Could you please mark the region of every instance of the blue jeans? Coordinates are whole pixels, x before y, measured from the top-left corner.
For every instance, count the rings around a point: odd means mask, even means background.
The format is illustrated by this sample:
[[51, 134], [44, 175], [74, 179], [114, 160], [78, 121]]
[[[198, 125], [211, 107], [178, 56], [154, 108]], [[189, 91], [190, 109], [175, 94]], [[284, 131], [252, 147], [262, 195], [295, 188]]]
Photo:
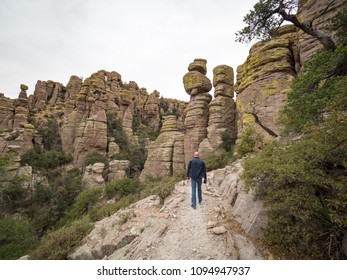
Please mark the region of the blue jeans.
[[191, 178], [192, 194], [192, 206], [195, 207], [196, 205], [196, 187], [197, 185], [198, 193], [198, 199], [200, 203], [202, 200], [202, 187], [201, 189], [202, 183], [202, 178]]

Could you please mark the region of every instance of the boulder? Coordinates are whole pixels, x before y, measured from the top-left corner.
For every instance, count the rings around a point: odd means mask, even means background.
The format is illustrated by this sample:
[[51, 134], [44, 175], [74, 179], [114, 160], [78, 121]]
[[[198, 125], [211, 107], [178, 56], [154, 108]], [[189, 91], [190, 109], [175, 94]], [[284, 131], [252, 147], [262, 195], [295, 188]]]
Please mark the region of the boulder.
[[127, 160], [111, 160], [109, 164], [109, 170], [108, 177], [107, 181], [113, 181], [125, 178], [127, 173], [127, 171], [130, 165], [130, 162]]
[[104, 163], [95, 163], [95, 164], [87, 166], [83, 175], [83, 176], [82, 180], [86, 188], [91, 188], [104, 186], [106, 184], [102, 175], [105, 165]]
[[191, 63], [190, 63], [188, 67], [188, 71], [197, 71], [203, 74], [204, 75], [206, 75], [207, 71], [207, 69], [206, 65], [207, 61], [206, 59], [198, 58], [193, 60], [195, 61]]
[[209, 79], [203, 74], [197, 71], [191, 71], [184, 75], [183, 80], [185, 90], [188, 94], [193, 96], [198, 94], [201, 93], [209, 92], [211, 90], [212, 86], [212, 85]]

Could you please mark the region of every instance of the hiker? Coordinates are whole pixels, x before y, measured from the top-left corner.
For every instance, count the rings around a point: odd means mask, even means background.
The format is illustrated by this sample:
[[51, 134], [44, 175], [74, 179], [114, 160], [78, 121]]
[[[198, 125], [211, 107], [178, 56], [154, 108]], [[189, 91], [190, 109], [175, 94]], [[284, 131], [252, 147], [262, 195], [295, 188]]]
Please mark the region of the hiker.
[[199, 158], [199, 153], [195, 151], [193, 159], [190, 160], [188, 165], [187, 176], [187, 180], [191, 179], [192, 193], [191, 207], [196, 210], [196, 187], [197, 185], [198, 193], [198, 198], [199, 204], [201, 203], [202, 199], [202, 191], [201, 187], [202, 185], [202, 181], [204, 178], [204, 183], [206, 183], [207, 177], [206, 171], [205, 162]]

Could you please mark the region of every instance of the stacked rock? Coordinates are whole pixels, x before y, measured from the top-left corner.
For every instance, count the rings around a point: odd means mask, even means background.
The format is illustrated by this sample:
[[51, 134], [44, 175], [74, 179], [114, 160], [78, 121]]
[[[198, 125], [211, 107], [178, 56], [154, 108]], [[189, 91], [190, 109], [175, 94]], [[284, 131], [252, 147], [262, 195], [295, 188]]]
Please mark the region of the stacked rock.
[[128, 169], [130, 165], [130, 161], [128, 160], [112, 160], [111, 162], [110, 160], [109, 167], [108, 180], [109, 182], [125, 178], [127, 176], [126, 174]]
[[208, 105], [213, 97], [208, 93], [212, 87], [210, 80], [205, 76], [207, 71], [206, 66], [207, 61], [204, 59], [195, 59], [193, 63], [190, 64], [188, 68], [189, 72], [183, 76], [183, 80], [185, 91], [191, 96], [190, 101], [186, 109], [185, 127], [186, 131], [184, 138], [185, 163], [187, 164], [195, 151], [198, 151], [200, 143], [207, 137], [207, 129], [209, 114]]
[[105, 164], [100, 162], [98, 162], [87, 166], [84, 173], [82, 180], [86, 188], [94, 188], [102, 186], [106, 185], [103, 177], [102, 174], [104, 170], [105, 166]]
[[5, 97], [3, 93], [0, 93], [0, 131], [8, 130], [12, 130], [13, 126], [13, 114], [14, 108], [13, 101], [9, 98]]
[[15, 112], [13, 124], [13, 128], [15, 129], [23, 126], [28, 123], [29, 108], [28, 107], [29, 102], [26, 91], [29, 90], [27, 86], [21, 83], [20, 88], [21, 90], [17, 99], [14, 100]]
[[213, 151], [221, 149], [222, 139], [222, 135], [224, 134], [231, 139], [236, 139], [236, 126], [235, 122], [236, 116], [236, 111], [234, 99], [234, 87], [233, 89], [234, 81], [234, 77], [233, 68], [229, 66], [225, 65], [221, 65], [214, 68], [213, 71], [214, 76], [213, 79], [213, 84], [215, 88], [214, 93], [214, 99], [209, 105], [209, 121], [207, 130], [208, 134], [208, 139], [212, 147]]
[[160, 92], [154, 91], [149, 95], [144, 107], [145, 117], [146, 120], [150, 128], [157, 130], [159, 126], [160, 120], [159, 107], [160, 99], [159, 101], [160, 96]]

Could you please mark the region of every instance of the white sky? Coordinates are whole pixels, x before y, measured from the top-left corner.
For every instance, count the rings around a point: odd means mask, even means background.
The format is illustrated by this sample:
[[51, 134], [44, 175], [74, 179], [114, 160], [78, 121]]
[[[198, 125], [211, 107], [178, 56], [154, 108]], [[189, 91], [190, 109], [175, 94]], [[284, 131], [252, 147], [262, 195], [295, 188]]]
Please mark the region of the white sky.
[[32, 94], [37, 80], [52, 80], [66, 85], [71, 74], [86, 78], [98, 70], [117, 71], [125, 82], [134, 81], [141, 87], [146, 87], [149, 93], [156, 89], [165, 97], [189, 101], [189, 97], [184, 91], [182, 77], [187, 71], [188, 65], [196, 58], [207, 58], [208, 76], [212, 81], [212, 68], [223, 63], [231, 66], [235, 69], [246, 60], [250, 45], [235, 43], [235, 32], [244, 27], [243, 18], [253, 7], [257, 0], [232, 1], [228, 0], [70, 0], [0, 0], [0, 91], [8, 97], [16, 98], [20, 90], [18, 86], [22, 83], [29, 86], [28, 94]]

